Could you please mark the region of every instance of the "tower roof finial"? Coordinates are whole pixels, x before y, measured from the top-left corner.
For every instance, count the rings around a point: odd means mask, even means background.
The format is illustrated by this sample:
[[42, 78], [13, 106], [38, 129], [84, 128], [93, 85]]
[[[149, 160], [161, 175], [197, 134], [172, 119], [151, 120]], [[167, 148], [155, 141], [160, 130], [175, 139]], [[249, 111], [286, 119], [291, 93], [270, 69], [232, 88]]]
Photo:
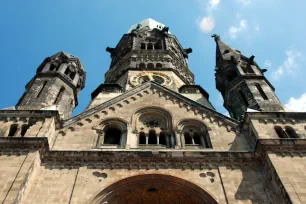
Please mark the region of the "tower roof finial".
[[219, 40], [220, 40], [220, 36], [218, 34], [215, 34], [211, 35], [212, 39], [213, 37], [216, 42]]

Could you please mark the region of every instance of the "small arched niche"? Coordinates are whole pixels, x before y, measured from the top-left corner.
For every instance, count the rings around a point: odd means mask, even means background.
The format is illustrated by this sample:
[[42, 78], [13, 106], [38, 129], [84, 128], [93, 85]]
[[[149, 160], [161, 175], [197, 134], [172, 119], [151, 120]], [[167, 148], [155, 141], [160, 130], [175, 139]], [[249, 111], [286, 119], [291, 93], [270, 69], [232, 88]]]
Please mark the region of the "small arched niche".
[[208, 130], [205, 124], [199, 121], [191, 119], [186, 119], [178, 123], [178, 132], [180, 135], [181, 140], [183, 145], [183, 147], [188, 148], [212, 148], [212, 147]]
[[100, 148], [124, 148], [126, 143], [127, 131], [127, 123], [119, 119], [108, 119], [108, 120], [101, 122], [99, 126], [95, 128], [99, 136], [98, 138], [97, 147]]

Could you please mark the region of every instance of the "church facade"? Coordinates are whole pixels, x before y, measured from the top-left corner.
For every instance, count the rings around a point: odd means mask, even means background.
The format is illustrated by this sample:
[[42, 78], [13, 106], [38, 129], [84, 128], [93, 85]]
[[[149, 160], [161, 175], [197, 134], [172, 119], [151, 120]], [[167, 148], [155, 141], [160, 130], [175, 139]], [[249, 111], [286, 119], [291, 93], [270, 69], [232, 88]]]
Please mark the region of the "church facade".
[[15, 107], [0, 110], [0, 202], [5, 204], [14, 203], [117, 204], [161, 204], [246, 203], [306, 203], [306, 113], [286, 111], [274, 92], [274, 88], [264, 75], [265, 69], [261, 69], [252, 55], [248, 57], [223, 42], [218, 35], [213, 35], [216, 45], [216, 64], [215, 69], [216, 87], [223, 97], [225, 108], [229, 111], [230, 117], [217, 112], [209, 100], [209, 95], [201, 86], [194, 84], [194, 76], [188, 65], [188, 55], [192, 52], [192, 48], [183, 48], [177, 39], [166, 26], [151, 19], [146, 19], [132, 26], [115, 47], [106, 48], [112, 58], [109, 70], [105, 75], [105, 82], [92, 92], [92, 100], [83, 112], [72, 117], [72, 111], [77, 106], [79, 93], [85, 87], [86, 73], [81, 61], [71, 54], [61, 52], [46, 58], [38, 68], [36, 74], [26, 86], [26, 90]]

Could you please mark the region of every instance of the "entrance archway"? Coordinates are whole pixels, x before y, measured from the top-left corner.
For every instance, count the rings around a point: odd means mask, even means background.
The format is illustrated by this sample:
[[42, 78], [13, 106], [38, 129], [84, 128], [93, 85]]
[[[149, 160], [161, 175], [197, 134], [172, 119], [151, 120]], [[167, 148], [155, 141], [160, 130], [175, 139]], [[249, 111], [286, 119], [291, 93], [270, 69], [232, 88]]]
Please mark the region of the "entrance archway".
[[216, 200], [208, 193], [198, 186], [186, 180], [181, 179], [173, 176], [154, 174], [149, 174], [145, 175], [140, 175], [126, 178], [115, 183], [109, 186], [94, 196], [94, 198], [88, 203], [101, 204], [188, 204], [217, 204]]

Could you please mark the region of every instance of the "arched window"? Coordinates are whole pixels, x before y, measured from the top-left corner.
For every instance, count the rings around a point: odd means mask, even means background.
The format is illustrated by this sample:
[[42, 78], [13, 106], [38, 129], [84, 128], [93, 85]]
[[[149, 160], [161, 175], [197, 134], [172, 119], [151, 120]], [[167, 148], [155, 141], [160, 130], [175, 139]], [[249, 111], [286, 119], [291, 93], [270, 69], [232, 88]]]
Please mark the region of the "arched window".
[[157, 136], [155, 130], [150, 130], [149, 133], [148, 144], [157, 144]]
[[192, 138], [189, 132], [184, 132], [185, 145], [186, 144], [193, 144], [192, 139]]
[[178, 125], [178, 127], [179, 131], [183, 133], [183, 138], [181, 138], [185, 141], [185, 145], [189, 148], [210, 148], [212, 147], [209, 136], [207, 128], [202, 122], [196, 120], [190, 119], [182, 121]]
[[139, 144], [144, 144], [145, 146], [146, 142], [146, 137], [144, 132], [140, 132], [139, 135]]
[[144, 63], [140, 63], [139, 66], [139, 68], [146, 68], [146, 64]]
[[296, 132], [293, 128], [289, 126], [285, 126], [285, 131], [289, 138], [299, 138]]
[[162, 109], [156, 108], [145, 108], [138, 110], [135, 114], [132, 119], [133, 123], [133, 130], [138, 131], [139, 133], [139, 144], [144, 145], [159, 145], [161, 149], [167, 147], [170, 148], [175, 148], [175, 138], [174, 134], [171, 134], [172, 127], [171, 122], [172, 124], [171, 116], [168, 112]]
[[141, 49], [144, 50], [146, 49], [146, 47], [145, 43], [141, 43]]
[[61, 87], [61, 88], [56, 97], [54, 101], [54, 104], [56, 104], [60, 101], [65, 90], [65, 87]]
[[76, 74], [76, 72], [71, 70], [70, 66], [69, 68], [68, 66], [64, 73], [66, 74], [64, 75], [66, 75], [72, 80], [73, 80]]
[[277, 134], [280, 138], [288, 138], [287, 134], [286, 134], [280, 126], [275, 126], [274, 128]]
[[240, 90], [238, 92], [240, 96], [240, 97], [246, 106], [250, 106], [249, 105], [248, 101], [244, 93]]
[[194, 132], [193, 136], [194, 144], [200, 145], [201, 143], [201, 138], [199, 137], [202, 137], [198, 134], [200, 133]]
[[47, 84], [47, 81], [44, 81], [44, 82], [37, 95], [36, 98], [39, 98], [42, 93], [44, 89]]
[[104, 140], [104, 144], [116, 145], [120, 145], [121, 134], [122, 134], [120, 129], [119, 129], [115, 127], [110, 127], [105, 130]]
[[161, 63], [157, 63], [156, 66], [156, 68], [162, 68], [162, 64]]
[[159, 139], [159, 144], [162, 145], [166, 145], [166, 136], [164, 132], [160, 132]]
[[25, 136], [26, 133], [29, 127], [29, 125], [25, 124], [23, 126], [22, 124], [21, 130], [21, 134], [20, 134], [22, 137]]
[[261, 87], [259, 83], [255, 83], [255, 85], [262, 98], [265, 100], [268, 100], [268, 97], [267, 96]]
[[10, 128], [8, 136], [12, 137], [15, 136], [18, 129], [18, 125], [16, 124], [14, 124], [10, 126]]
[[51, 63], [50, 65], [50, 69], [48, 70], [53, 71], [58, 71], [58, 70], [60, 66], [59, 64]]
[[154, 48], [156, 50], [157, 50], [161, 49], [161, 45], [158, 41], [158, 43], [155, 43]]
[[154, 64], [153, 63], [149, 63], [147, 66], [148, 69], [154, 69]]
[[147, 48], [147, 50], [152, 50], [153, 48], [153, 44], [152, 43], [148, 43]]

